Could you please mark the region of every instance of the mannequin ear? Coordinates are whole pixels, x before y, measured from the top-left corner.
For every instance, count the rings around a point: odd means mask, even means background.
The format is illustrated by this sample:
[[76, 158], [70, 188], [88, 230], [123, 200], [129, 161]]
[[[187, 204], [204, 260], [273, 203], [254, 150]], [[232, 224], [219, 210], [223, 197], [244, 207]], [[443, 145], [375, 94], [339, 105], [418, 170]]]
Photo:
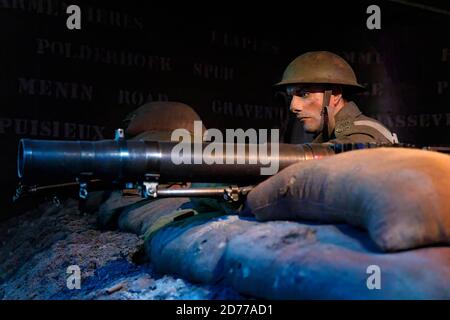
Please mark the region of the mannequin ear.
[[330, 104], [334, 107], [338, 106], [339, 105], [343, 98], [342, 93], [342, 89], [339, 87], [335, 87], [337, 88], [333, 88], [333, 91], [330, 100]]
[[330, 98], [330, 107], [336, 107], [339, 103], [341, 95], [339, 94], [335, 95], [337, 94], [333, 93]]

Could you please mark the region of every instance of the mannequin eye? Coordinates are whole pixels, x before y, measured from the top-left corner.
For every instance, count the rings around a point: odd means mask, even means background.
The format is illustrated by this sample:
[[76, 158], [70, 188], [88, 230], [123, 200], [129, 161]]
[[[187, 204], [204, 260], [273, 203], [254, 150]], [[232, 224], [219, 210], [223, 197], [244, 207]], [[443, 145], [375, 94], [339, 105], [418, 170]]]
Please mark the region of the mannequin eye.
[[297, 96], [302, 98], [306, 98], [311, 94], [307, 90], [298, 88], [288, 88], [287, 92], [289, 96]]
[[294, 91], [294, 95], [302, 98], [307, 98], [310, 94], [310, 92], [306, 90], [302, 89], [301, 89]]
[[301, 90], [303, 91], [299, 92], [298, 96], [299, 96], [303, 98], [307, 98], [310, 94], [309, 92]]

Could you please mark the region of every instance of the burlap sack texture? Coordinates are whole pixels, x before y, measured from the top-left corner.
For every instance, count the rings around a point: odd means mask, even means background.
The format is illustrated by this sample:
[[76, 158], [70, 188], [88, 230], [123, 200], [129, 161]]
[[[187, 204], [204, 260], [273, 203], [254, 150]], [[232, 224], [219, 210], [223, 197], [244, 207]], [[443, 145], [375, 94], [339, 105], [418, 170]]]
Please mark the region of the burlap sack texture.
[[202, 214], [169, 224], [153, 233], [147, 234], [144, 240], [147, 254], [155, 269], [162, 273], [171, 273], [176, 274], [194, 282], [210, 283], [214, 283], [224, 278], [224, 266], [223, 259], [225, 251], [229, 241], [236, 235], [247, 231], [250, 226], [256, 222], [244, 221], [240, 223], [235, 223], [239, 220], [238, 216], [223, 216], [223, 212], [211, 212]]
[[374, 242], [384, 251], [393, 251], [409, 249], [430, 245], [443, 244], [450, 244], [450, 156], [435, 152], [401, 148], [380, 148], [348, 152], [320, 160], [302, 162], [291, 166], [257, 186], [248, 196], [247, 205], [259, 221], [276, 220], [310, 220], [322, 222], [343, 222], [367, 229]]
[[[232, 239], [228, 244], [224, 259], [225, 282], [241, 293], [268, 299], [450, 299], [450, 247], [434, 247], [391, 253], [380, 253], [365, 232], [347, 225], [311, 225], [287, 221], [272, 221], [258, 225]], [[380, 289], [369, 286], [374, 284], [372, 267], [379, 268]]]
[[97, 215], [97, 226], [101, 229], [111, 230], [116, 229], [137, 234], [138, 235], [143, 235], [148, 232], [152, 232], [166, 224], [183, 217], [187, 217], [198, 214], [189, 204], [190, 198], [173, 198], [151, 199], [144, 199], [138, 195], [123, 195], [121, 191], [100, 191], [105, 199], [98, 208]]
[[[212, 283], [221, 282], [244, 294], [265, 299], [450, 299], [450, 288], [447, 283], [450, 278], [450, 247], [437, 247], [412, 250], [396, 253], [382, 253], [365, 232], [344, 224], [336, 225], [315, 224], [286, 221], [273, 221], [262, 223], [248, 218], [243, 219], [235, 215], [217, 216], [205, 214], [172, 223], [159, 230], [145, 240], [146, 249], [156, 270], [163, 273], [176, 274], [193, 282]], [[368, 267], [375, 265], [380, 269], [381, 289], [370, 289], [367, 285], [372, 283], [369, 278]]]
[[166, 198], [141, 202], [131, 205], [123, 209], [118, 220], [118, 226], [120, 230], [137, 234], [142, 235], [147, 232], [151, 232], [170, 222], [183, 217], [191, 216], [196, 214], [195, 210], [191, 209], [182, 209], [183, 205], [189, 202], [189, 198]]
[[142, 203], [143, 199], [139, 196], [123, 196], [122, 191], [116, 190], [114, 191], [99, 191], [92, 195], [93, 196], [101, 197], [105, 200], [99, 205], [97, 213], [97, 226], [101, 229], [112, 230], [118, 228], [118, 220], [120, 215], [126, 208], [136, 204]]
[[232, 208], [223, 203], [215, 199], [199, 198], [192, 199], [188, 198], [143, 199], [139, 196], [123, 196], [121, 191], [113, 191], [107, 199], [99, 208], [97, 218], [98, 226], [103, 229], [117, 229], [124, 231], [146, 236], [153, 233], [165, 225], [175, 221], [183, 219], [199, 214], [212, 213], [217, 212], [217, 214], [223, 215], [231, 212]]

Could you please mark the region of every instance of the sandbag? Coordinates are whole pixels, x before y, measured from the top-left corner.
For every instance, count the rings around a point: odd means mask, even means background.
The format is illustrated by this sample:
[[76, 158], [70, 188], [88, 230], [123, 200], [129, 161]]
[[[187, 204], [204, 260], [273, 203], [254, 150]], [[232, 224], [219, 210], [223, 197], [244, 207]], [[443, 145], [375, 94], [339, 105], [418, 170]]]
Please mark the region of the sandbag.
[[128, 196], [124, 196], [121, 191], [104, 191], [106, 194], [105, 199], [101, 204], [98, 209], [97, 224], [100, 229], [107, 229], [109, 230], [118, 228], [118, 220], [121, 213], [125, 208], [133, 204], [143, 201], [143, 198], [137, 195]]
[[[210, 212], [214, 212], [219, 211], [225, 214], [232, 214], [236, 213], [241, 205], [241, 203], [235, 203], [227, 201], [224, 201], [224, 199], [213, 198], [191, 197], [190, 200], [192, 205], [196, 211], [201, 213]], [[221, 183], [191, 183], [192, 188], [225, 188], [229, 187], [229, 184]]]
[[224, 277], [223, 261], [223, 257], [228, 241], [236, 235], [247, 231], [250, 225], [257, 224], [255, 221], [246, 221], [242, 220], [239, 224], [235, 222], [239, 220], [238, 216], [222, 216], [221, 212], [208, 213], [200, 214], [196, 216], [172, 223], [145, 238], [145, 246], [147, 254], [151, 261], [156, 271], [163, 273], [176, 274], [193, 282], [213, 283], [220, 280]]
[[379, 148], [347, 152], [320, 160], [300, 162], [289, 167], [260, 184], [249, 193], [246, 205], [259, 221], [276, 220], [313, 220], [323, 222], [345, 222], [355, 226], [366, 228], [374, 242], [384, 251], [395, 251], [436, 244], [450, 244], [450, 156], [435, 152], [401, 148]]
[[310, 225], [287, 221], [273, 221], [253, 226], [246, 232], [235, 237], [229, 242], [224, 256], [225, 282], [241, 293], [267, 299], [450, 299], [450, 247], [432, 247], [394, 253], [380, 253], [365, 232], [347, 225]]
[[184, 204], [189, 203], [189, 198], [164, 198], [166, 199], [147, 200], [131, 205], [123, 209], [123, 210], [119, 217], [118, 224], [120, 230], [137, 234], [139, 235], [144, 234], [148, 231], [152, 231], [154, 228], [170, 222], [182, 215], [186, 215], [191, 211], [193, 216], [195, 213], [194, 209], [180, 210]]
[[[293, 222], [289, 221], [273, 221], [262, 223], [249, 218], [243, 219], [237, 216], [217, 216], [205, 214], [173, 223], [156, 232], [150, 239], [146, 239], [145, 246], [154, 267], [158, 272], [176, 274], [193, 282], [214, 283], [220, 280], [241, 293], [265, 299], [450, 299], [450, 287], [447, 282], [450, 277], [450, 247], [438, 247], [418, 249], [396, 253], [383, 253], [371, 239], [366, 232], [344, 224], [332, 225]], [[369, 279], [373, 274], [372, 267], [378, 267], [380, 272], [380, 286], [377, 290], [376, 281]]]

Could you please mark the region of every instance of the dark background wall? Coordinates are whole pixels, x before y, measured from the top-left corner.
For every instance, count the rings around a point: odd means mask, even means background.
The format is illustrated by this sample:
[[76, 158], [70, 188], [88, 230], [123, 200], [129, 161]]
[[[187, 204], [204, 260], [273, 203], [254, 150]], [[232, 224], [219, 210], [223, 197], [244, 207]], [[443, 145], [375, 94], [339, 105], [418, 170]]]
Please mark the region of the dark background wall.
[[[286, 128], [285, 141], [304, 142], [309, 140], [289, 115], [285, 96], [271, 86], [280, 79], [284, 69], [290, 61], [303, 52], [315, 50], [330, 50], [346, 58], [354, 68], [360, 82], [367, 86], [367, 91], [354, 98], [365, 113], [379, 119], [397, 134], [402, 142], [439, 145], [450, 144], [449, 80], [450, 62], [450, 9], [447, 1], [368, 1], [337, 3], [317, 1], [312, 4], [286, 2], [248, 3], [212, 2], [208, 4], [191, 6], [174, 2], [160, 5], [146, 1], [0, 0], [0, 88], [1, 202], [8, 205], [16, 183], [16, 165], [17, 143], [20, 138], [53, 139], [109, 139], [127, 113], [148, 101], [167, 100], [184, 102], [195, 108], [208, 128]], [[75, 3], [82, 8], [82, 30], [66, 29], [66, 6]], [[381, 7], [382, 21], [381, 30], [368, 30], [366, 26], [366, 9], [372, 3]], [[0, 216], [7, 216], [8, 208]]]

